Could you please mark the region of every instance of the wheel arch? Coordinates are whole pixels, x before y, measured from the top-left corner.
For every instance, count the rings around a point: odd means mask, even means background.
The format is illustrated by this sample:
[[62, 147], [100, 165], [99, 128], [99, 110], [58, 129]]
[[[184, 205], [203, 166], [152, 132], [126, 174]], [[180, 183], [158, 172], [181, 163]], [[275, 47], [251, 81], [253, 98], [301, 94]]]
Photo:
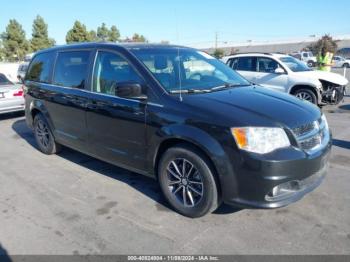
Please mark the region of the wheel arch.
[[32, 127], [34, 120], [35, 116], [39, 113], [40, 113], [44, 116], [48, 123], [52, 131], [54, 131], [54, 126], [50, 116], [43, 102], [39, 100], [32, 100], [29, 107], [29, 115], [30, 119], [29, 120], [27, 115], [26, 119], [27, 117], [27, 121]]
[[321, 99], [321, 95], [319, 90], [314, 86], [306, 84], [297, 84], [290, 88], [289, 94], [294, 95], [298, 90], [303, 89], [308, 89], [312, 91], [315, 95], [319, 105]]
[[148, 160], [152, 163], [151, 171], [157, 179], [157, 171], [160, 159], [162, 155], [167, 149], [176, 145], [183, 144], [191, 146], [195, 148], [201, 152], [210, 162], [214, 171], [215, 171], [218, 177], [229, 174], [233, 174], [231, 167], [227, 164], [229, 160], [222, 146], [214, 138], [204, 131], [198, 128], [192, 126], [180, 125], [177, 125], [165, 128], [159, 133], [163, 133], [163, 137], [158, 140], [151, 139], [150, 144], [157, 145], [150, 149], [149, 156], [152, 156], [154, 158]]

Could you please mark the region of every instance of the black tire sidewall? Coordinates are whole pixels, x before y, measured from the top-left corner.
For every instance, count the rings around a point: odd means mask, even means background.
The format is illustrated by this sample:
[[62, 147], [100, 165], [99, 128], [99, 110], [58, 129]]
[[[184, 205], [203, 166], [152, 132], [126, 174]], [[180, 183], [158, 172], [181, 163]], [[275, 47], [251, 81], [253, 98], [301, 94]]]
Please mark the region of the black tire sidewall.
[[296, 91], [294, 95], [296, 96], [297, 94], [303, 92], [307, 93], [311, 96], [313, 101], [311, 102], [316, 105], [317, 105], [317, 98], [313, 91], [312, 91], [308, 89], [300, 89]]
[[[50, 127], [47, 122], [44, 116], [40, 113], [39, 113], [35, 116], [34, 121], [34, 134], [36, 142], [40, 151], [43, 153], [48, 155], [56, 153], [56, 147], [53, 135], [52, 134]], [[38, 123], [41, 119], [42, 122], [44, 122], [48, 129], [49, 133], [49, 138], [50, 140], [49, 145], [48, 147], [44, 147], [39, 140], [37, 134], [37, 127]]]
[[[183, 146], [178, 146], [169, 149], [164, 153], [160, 161], [158, 172], [158, 177], [161, 189], [166, 199], [175, 210], [181, 214], [192, 218], [199, 217], [203, 216], [217, 208], [218, 202], [218, 194], [217, 187], [213, 172], [209, 165], [207, 163], [207, 159], [198, 151], [189, 147]], [[192, 207], [186, 207], [179, 203], [177, 199], [171, 193], [168, 188], [167, 179], [167, 175], [166, 170], [169, 162], [177, 158], [184, 158], [190, 161], [195, 166], [202, 176], [204, 188], [204, 194], [201, 200], [196, 206]]]

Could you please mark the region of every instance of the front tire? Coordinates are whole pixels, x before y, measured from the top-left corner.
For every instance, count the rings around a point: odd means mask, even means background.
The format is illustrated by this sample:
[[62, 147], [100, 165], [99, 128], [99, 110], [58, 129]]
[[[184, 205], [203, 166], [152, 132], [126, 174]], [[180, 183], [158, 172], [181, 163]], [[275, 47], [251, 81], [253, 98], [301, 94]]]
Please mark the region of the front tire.
[[203, 216], [214, 211], [219, 206], [219, 197], [218, 190], [213, 171], [207, 158], [197, 149], [187, 145], [180, 145], [168, 149], [161, 158], [158, 170], [158, 176], [161, 189], [165, 197], [170, 204], [176, 211], [185, 216], [194, 218]]
[[350, 68], [350, 64], [348, 63], [344, 63], [342, 67], [345, 68]]
[[316, 65], [315, 64], [314, 62], [310, 60], [311, 61], [308, 61], [307, 65], [311, 68], [312, 68]]
[[61, 146], [57, 143], [55, 141], [51, 130], [44, 116], [40, 113], [39, 113], [35, 115], [34, 120], [34, 133], [36, 142], [40, 151], [45, 154], [49, 155], [57, 153], [61, 150]]
[[314, 92], [308, 89], [299, 89], [294, 93], [294, 97], [295, 96], [300, 99], [303, 100], [307, 101], [316, 105], [317, 105], [317, 98]]

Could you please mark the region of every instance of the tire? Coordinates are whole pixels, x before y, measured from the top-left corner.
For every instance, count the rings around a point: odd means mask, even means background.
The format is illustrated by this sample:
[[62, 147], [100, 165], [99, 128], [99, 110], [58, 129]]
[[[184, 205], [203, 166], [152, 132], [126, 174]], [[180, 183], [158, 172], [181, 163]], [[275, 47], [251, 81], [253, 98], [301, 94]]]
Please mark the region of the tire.
[[[179, 145], [168, 149], [162, 156], [158, 168], [158, 177], [161, 189], [166, 199], [177, 212], [185, 216], [193, 218], [200, 217], [212, 212], [219, 206], [219, 197], [217, 184], [214, 176], [214, 172], [207, 159], [199, 150], [187, 145]], [[185, 163], [185, 172], [183, 172], [183, 163]]]
[[61, 150], [61, 145], [55, 142], [54, 137], [50, 128], [44, 116], [40, 113], [39, 113], [35, 115], [34, 120], [34, 134], [36, 142], [40, 151], [45, 154], [49, 155], [57, 153]]
[[346, 63], [344, 63], [342, 67], [345, 68], [350, 68], [350, 64]]
[[314, 62], [310, 60], [310, 61], [307, 62], [307, 64], [310, 68], [315, 66], [315, 63]]
[[315, 94], [312, 90], [308, 89], [300, 89], [295, 92], [294, 93], [293, 95], [302, 100], [305, 100], [316, 105], [318, 104], [317, 102], [317, 98]]

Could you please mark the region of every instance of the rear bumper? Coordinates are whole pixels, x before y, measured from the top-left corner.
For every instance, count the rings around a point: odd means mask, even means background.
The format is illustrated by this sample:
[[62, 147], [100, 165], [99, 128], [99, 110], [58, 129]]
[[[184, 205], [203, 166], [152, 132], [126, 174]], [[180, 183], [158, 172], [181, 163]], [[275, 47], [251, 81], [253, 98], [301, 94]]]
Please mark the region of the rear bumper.
[[10, 113], [13, 112], [24, 111], [25, 108], [24, 99], [12, 99], [10, 100], [6, 100], [0, 101], [0, 114]]
[[[328, 167], [328, 160], [331, 148], [331, 140], [326, 147], [311, 156], [297, 149], [293, 148], [278, 151], [266, 157], [254, 156], [248, 154], [244, 154], [241, 160], [241, 166], [234, 168], [235, 172], [234, 176], [228, 175], [221, 177], [221, 183], [223, 194], [223, 199], [225, 203], [236, 206], [246, 208], [276, 208], [288, 205], [297, 201], [320, 185], [326, 174]], [[295, 188], [275, 197], [271, 196], [277, 186], [283, 187], [290, 184], [295, 185]]]

